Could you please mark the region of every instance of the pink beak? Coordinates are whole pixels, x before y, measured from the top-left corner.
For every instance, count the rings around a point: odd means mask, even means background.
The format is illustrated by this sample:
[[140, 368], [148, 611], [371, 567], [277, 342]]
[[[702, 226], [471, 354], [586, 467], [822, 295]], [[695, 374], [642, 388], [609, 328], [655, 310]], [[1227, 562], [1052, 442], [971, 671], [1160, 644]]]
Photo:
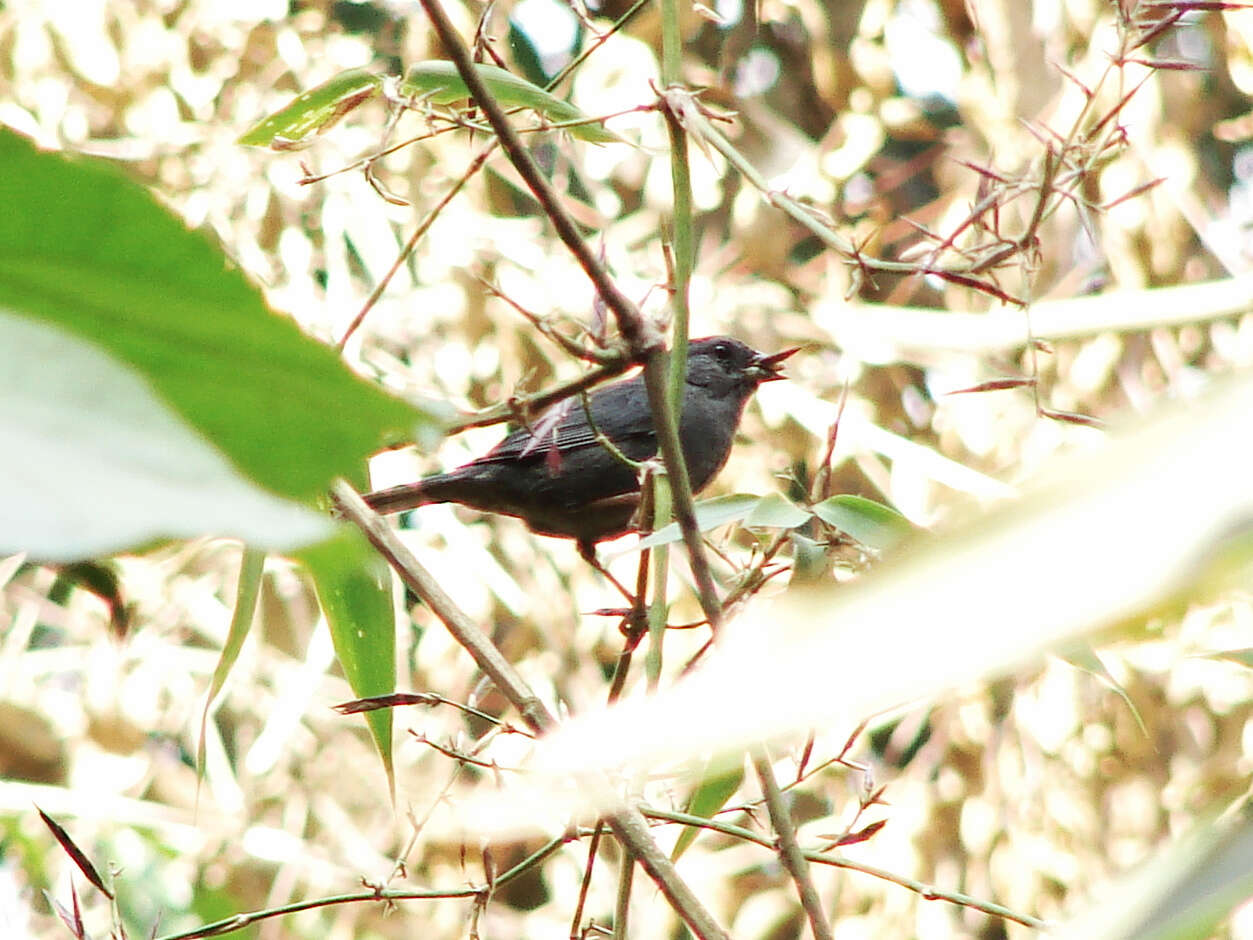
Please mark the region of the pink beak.
[[752, 365], [764, 373], [759, 381], [769, 381], [785, 379], [787, 377], [781, 372], [783, 362], [802, 348], [798, 346], [758, 358]]

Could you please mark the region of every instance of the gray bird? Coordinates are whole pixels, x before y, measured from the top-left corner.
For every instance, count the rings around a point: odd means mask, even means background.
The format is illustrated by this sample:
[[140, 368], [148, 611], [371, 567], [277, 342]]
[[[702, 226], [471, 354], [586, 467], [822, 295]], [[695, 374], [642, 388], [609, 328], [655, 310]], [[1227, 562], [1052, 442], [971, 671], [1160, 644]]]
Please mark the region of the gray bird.
[[[379, 513], [392, 513], [431, 503], [456, 502], [477, 510], [519, 517], [535, 533], [575, 539], [584, 558], [593, 559], [595, 543], [631, 531], [641, 492], [637, 471], [596, 440], [598, 430], [633, 462], [655, 457], [657, 444], [644, 379], [638, 375], [592, 391], [586, 408], [578, 397], [561, 402], [531, 425], [513, 431], [485, 455], [450, 472], [367, 494], [364, 500]], [[781, 379], [782, 361], [797, 351], [796, 347], [767, 356], [732, 338], [716, 336], [690, 342], [679, 436], [694, 493], [704, 488], [726, 464], [746, 401], [762, 382]]]

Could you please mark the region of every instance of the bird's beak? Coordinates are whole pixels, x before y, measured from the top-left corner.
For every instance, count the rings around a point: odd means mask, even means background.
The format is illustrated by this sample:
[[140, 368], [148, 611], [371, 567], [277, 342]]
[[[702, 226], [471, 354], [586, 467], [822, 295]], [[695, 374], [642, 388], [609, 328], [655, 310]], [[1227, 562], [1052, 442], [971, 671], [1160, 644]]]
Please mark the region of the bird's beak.
[[752, 363], [752, 367], [762, 382], [785, 379], [786, 377], [782, 372], [783, 361], [797, 352], [803, 347], [797, 346], [770, 355], [760, 356]]

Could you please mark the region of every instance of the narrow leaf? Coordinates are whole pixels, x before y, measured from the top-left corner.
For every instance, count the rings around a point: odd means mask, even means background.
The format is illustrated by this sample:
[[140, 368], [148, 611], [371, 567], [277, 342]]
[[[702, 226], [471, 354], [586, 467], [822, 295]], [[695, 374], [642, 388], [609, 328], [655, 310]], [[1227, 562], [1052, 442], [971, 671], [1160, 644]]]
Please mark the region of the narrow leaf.
[[795, 505], [780, 493], [770, 493], [760, 499], [743, 522], [746, 527], [794, 528], [804, 524], [813, 516], [810, 512]]
[[1092, 416], [1042, 407], [1038, 410], [1042, 416], [1061, 422], [1092, 427], [1104, 427], [1106, 423]]
[[1004, 303], [1022, 307], [1026, 306], [1024, 301], [1009, 294], [998, 286], [990, 282], [981, 280], [976, 277], [958, 272], [935, 268], [925, 270], [925, 274], [932, 275], [955, 284], [988, 294]]
[[869, 824], [861, 829], [843, 836], [835, 837], [831, 847], [843, 847], [867, 841], [879, 832], [886, 824], [886, 820], [880, 820]]
[[[477, 64], [475, 68], [491, 96], [504, 108], [523, 107], [534, 110], [550, 122], [566, 124], [570, 122], [587, 121], [591, 123], [575, 124], [565, 128], [572, 135], [593, 143], [626, 142], [622, 138], [569, 103], [516, 75], [493, 65]], [[402, 96], [418, 98], [445, 105], [470, 98], [470, 93], [454, 63], [442, 59], [417, 63], [410, 67], [400, 83], [399, 90]]]
[[1101, 899], [1085, 915], [1059, 926], [1055, 935], [1080, 940], [1108, 940], [1112, 938], [1134, 938], [1138, 940], [1172, 940], [1211, 937], [1236, 906], [1248, 900], [1253, 889], [1253, 827], [1246, 813], [1237, 813], [1226, 819], [1201, 823], [1170, 844], [1128, 876], [1104, 888]]
[[[395, 691], [395, 630], [389, 569], [357, 529], [344, 527], [335, 537], [298, 553], [313, 579], [321, 605], [329, 624], [335, 651], [349, 684], [359, 699], [387, 695]], [[392, 753], [392, 710], [385, 708], [366, 712], [365, 717], [383, 763], [390, 789], [394, 792]]]
[[1082, 641], [1072, 648], [1060, 653], [1061, 658], [1077, 668], [1094, 676], [1123, 700], [1143, 735], [1148, 738], [1149, 732], [1139, 712], [1125, 690], [1109, 671], [1092, 645], [1086, 641]]
[[811, 508], [815, 515], [865, 545], [879, 551], [889, 550], [914, 531], [912, 524], [903, 516], [889, 507], [866, 498], [850, 494], [835, 495]]
[[82, 913], [76, 888], [71, 880], [70, 886], [72, 902], [72, 909], [67, 909], [48, 892], [43, 892], [51, 907], [77, 940], [91, 940], [82, 921]]
[[[89, 881], [95, 887], [111, 900], [115, 897], [106, 885], [96, 869], [84, 852], [79, 849], [65, 829], [36, 805], [37, 810], [42, 820], [71, 859]], [[75, 906], [77, 912], [77, 902]]]
[[[758, 496], [751, 494], [732, 494], [700, 502], [695, 507], [696, 518], [699, 530], [703, 532], [747, 517], [760, 500]], [[673, 522], [636, 543], [627, 552], [647, 549], [680, 541], [682, 536], [677, 522]]]
[[223, 687], [254, 621], [266, 553], [246, 546], [242, 554], [236, 594], [235, 607], [225, 643], [211, 679], [202, 713], [197, 751], [197, 763], [198, 773], [203, 774], [206, 763], [205, 731], [211, 705]]
[[238, 143], [253, 146], [267, 146], [277, 150], [290, 150], [307, 143], [310, 136], [322, 133], [346, 114], [379, 92], [383, 79], [360, 68], [340, 73], [327, 81], [302, 93], [281, 109], [268, 116], [238, 138]]
[[[709, 819], [721, 810], [738, 790], [744, 779], [744, 770], [742, 762], [737, 762], [722, 772], [708, 773], [690, 797], [686, 810], [687, 814]], [[680, 835], [671, 854], [671, 861], [677, 861], [693, 842], [700, 831], [698, 827], [688, 826]]]
[[1206, 654], [1204, 658], [1233, 662], [1242, 665], [1246, 667], [1253, 668], [1253, 648], [1242, 648], [1217, 651]]
[[1206, 66], [1199, 63], [1182, 60], [1135, 58], [1126, 58], [1124, 62], [1139, 64], [1152, 69], [1175, 71], [1206, 71]]
[[1101, 208], [1106, 211], [1123, 202], [1136, 197], [1151, 189], [1156, 187], [1165, 181], [1168, 177], [1158, 177], [1154, 179], [1139, 185], [1122, 195], [1111, 200], [1104, 204]]
[[1011, 389], [1023, 387], [1031, 387], [1038, 383], [1032, 378], [1005, 378], [991, 380], [945, 393], [951, 395], [965, 394], [990, 391]]

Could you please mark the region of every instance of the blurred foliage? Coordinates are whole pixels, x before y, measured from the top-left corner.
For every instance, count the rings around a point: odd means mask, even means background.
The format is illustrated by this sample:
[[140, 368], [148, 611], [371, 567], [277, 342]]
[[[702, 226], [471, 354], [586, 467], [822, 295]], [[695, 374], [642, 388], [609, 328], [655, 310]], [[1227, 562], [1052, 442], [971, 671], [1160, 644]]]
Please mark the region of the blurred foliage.
[[[1070, 180], [1075, 191], [1035, 229], [1033, 242], [989, 275], [1009, 295], [1043, 301], [1246, 274], [1250, 265], [1253, 12], [1194, 11], [1132, 57], [1195, 68], [1110, 67], [1122, 38], [1115, 13], [1149, 5], [1101, 0], [801, 0], [691, 8], [684, 17], [685, 78], [711, 110], [735, 113], [719, 127], [778, 192], [799, 201], [875, 260], [916, 261], [934, 249], [923, 229], [963, 247], [980, 226], [960, 227], [990, 190], [1031, 179], [1084, 109], [1111, 114], [1112, 143]], [[203, 697], [227, 631], [238, 547], [197, 541], [116, 560], [131, 623], [125, 645], [110, 637], [108, 607], [87, 590], [62, 591], [56, 570], [0, 562], [0, 695], [44, 716], [33, 739], [22, 710], [0, 711], [0, 845], [0, 921], [34, 937], [66, 935], [38, 891], [66, 899], [70, 866], [29, 808], [38, 801], [95, 861], [121, 867], [118, 890], [161, 900], [163, 931], [188, 926], [187, 912], [230, 914], [388, 881], [402, 852], [407, 877], [390, 885], [457, 889], [485, 878], [481, 851], [410, 835], [428, 814], [457, 812], [439, 799], [456, 771], [448, 756], [414, 736], [396, 747], [397, 814], [392, 810], [365, 730], [326, 707], [349, 698], [307, 580], [279, 560], [267, 566], [257, 626], [211, 719], [203, 791], [185, 754], [195, 752]], [[1253, 317], [1195, 309], [1160, 327], [1120, 307], [1121, 327], [1027, 344], [1027, 317], [953, 280], [882, 271], [866, 276], [772, 206], [718, 155], [692, 147], [697, 254], [692, 296], [695, 335], [728, 332], [763, 350], [810, 344], [751, 407], [732, 461], [709, 494], [800, 492], [820, 477], [830, 424], [842, 416], [823, 493], [866, 496], [932, 528], [992, 501], [1054, 454], [1093, 446], [1101, 430], [1041, 417], [1040, 406], [1114, 422], [1253, 362]], [[237, 137], [301, 93], [350, 68], [390, 74], [443, 55], [417, 10], [391, 3], [153, 0], [54, 5], [19, 0], [0, 9], [0, 120], [48, 145], [106, 156], [152, 187], [193, 225], [213, 227], [240, 266], [312, 337], [339, 341], [414, 229], [488, 142], [482, 131], [449, 133], [417, 109], [392, 120], [380, 99], [355, 109], [298, 155], [238, 147]], [[886, 819], [887, 826], [845, 854], [896, 873], [1052, 921], [1100, 900], [1103, 885], [1210, 811], [1249, 790], [1253, 680], [1246, 665], [1203, 654], [1253, 647], [1248, 596], [1223, 596], [1098, 652], [1104, 675], [1058, 661], [876, 720], [848, 753], [866, 772], [829, 764], [791, 790], [802, 833], [826, 839]], [[344, 349], [351, 367], [398, 394], [479, 409], [576, 373], [578, 367], [514, 308], [522, 306], [568, 337], [596, 328], [590, 288], [499, 153], [437, 217]], [[547, 701], [578, 711], [600, 702], [622, 642], [611, 619], [587, 614], [622, 601], [578, 564], [572, 546], [531, 536], [516, 523], [430, 506], [409, 517], [412, 548]], [[661, 317], [670, 190], [665, 130], [652, 105], [660, 25], [647, 6], [553, 91], [595, 117], [637, 147], [535, 134], [534, 150], [626, 292]], [[720, 833], [701, 832], [680, 865], [736, 937], [795, 936], [795, 893], [770, 852]], [[815, 873], [823, 899], [847, 936], [1028, 936], [1030, 929], [849, 871]], [[533, 81], [554, 74], [629, 8], [618, 0], [576, 12], [549, 0], [494, 5], [479, 33], [500, 61]], [[911, 353], [832, 340], [869, 301], [1020, 323], [1016, 344]], [[479, 929], [491, 936], [567, 936], [587, 850], [572, 844], [487, 907]], [[271, 922], [272, 936], [464, 936], [468, 900], [332, 907]], [[419, 604], [401, 626], [402, 688], [429, 690], [497, 715], [503, 704]], [[482, 745], [503, 768], [525, 745], [472, 716], [435, 708], [396, 713], [397, 725], [464, 752]], [[449, 440], [435, 459], [397, 450], [374, 459], [375, 485], [401, 482], [483, 451], [499, 432], [482, 428]], [[853, 577], [869, 556], [847, 540], [832, 544], [815, 524], [803, 530], [806, 576]], [[726, 584], [766, 551], [760, 537], [737, 527], [714, 533]], [[633, 936], [672, 936], [673, 914], [642, 889], [632, 912]], [[597, 868], [584, 916], [607, 922], [616, 889], [607, 863]], [[814, 737], [809, 770], [841, 754], [854, 728], [825, 728]], [[667, 682], [706, 637], [676, 630], [667, 640]], [[995, 224], [1016, 233], [1031, 222], [1030, 198], [1003, 199]], [[1035, 384], [948, 398], [945, 393], [1009, 376]], [[475, 36], [479, 6], [447, 5], [465, 37]], [[700, 618], [689, 593], [675, 588], [671, 623]], [[1253, 908], [1230, 916], [1224, 935], [1253, 938]], [[421, 136], [362, 171], [335, 173], [388, 146]], [[107, 930], [106, 905], [85, 895], [89, 930]], [[537, 846], [492, 850], [497, 873]], [[798, 772], [803, 742], [778, 762], [784, 783]], [[831, 673], [892, 668], [850, 656]], [[48, 773], [46, 754], [65, 754], [63, 773]], [[864, 805], [864, 793], [882, 786], [884, 805]], [[629, 582], [633, 554], [611, 564]], [[747, 782], [732, 808], [760, 796]]]

